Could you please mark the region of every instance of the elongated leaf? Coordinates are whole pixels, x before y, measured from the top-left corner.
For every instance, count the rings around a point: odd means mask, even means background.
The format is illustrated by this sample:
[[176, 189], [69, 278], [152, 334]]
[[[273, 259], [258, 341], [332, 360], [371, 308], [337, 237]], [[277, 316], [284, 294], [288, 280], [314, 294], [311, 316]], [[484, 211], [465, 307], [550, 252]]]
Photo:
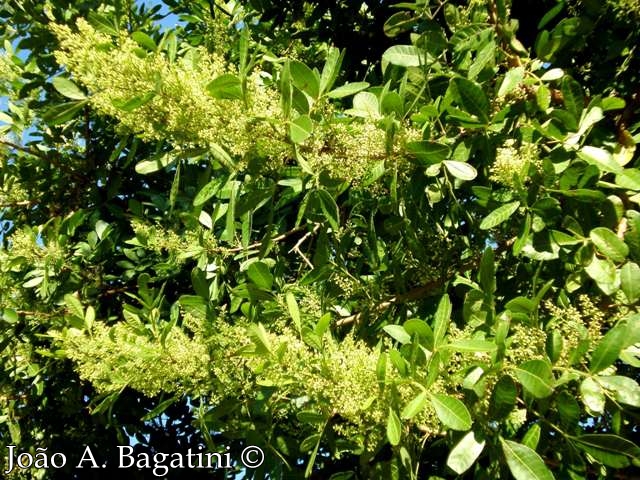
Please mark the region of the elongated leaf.
[[411, 337], [405, 330], [402, 326], [398, 325], [388, 325], [382, 328], [387, 333], [394, 339], [402, 344], [411, 343]]
[[333, 86], [339, 74], [344, 55], [344, 50], [342, 53], [338, 48], [330, 47], [329, 51], [328, 51], [324, 66], [320, 77], [319, 90], [320, 95], [330, 90]]
[[501, 419], [509, 415], [515, 406], [518, 392], [517, 386], [512, 378], [508, 375], [504, 375], [497, 382], [492, 394], [489, 412], [492, 418]]
[[640, 266], [633, 262], [628, 262], [621, 268], [621, 288], [627, 298], [629, 303], [635, 303], [640, 297]]
[[156, 172], [162, 169], [175, 162], [176, 158], [172, 155], [166, 154], [159, 154], [149, 159], [138, 162], [135, 167], [136, 172], [140, 174], [144, 175]]
[[247, 274], [250, 280], [258, 287], [266, 290], [270, 290], [273, 284], [274, 277], [269, 270], [269, 267], [265, 263], [260, 261], [252, 262], [249, 266], [247, 270]]
[[85, 99], [86, 100], [73, 101], [53, 106], [46, 111], [43, 115], [43, 119], [48, 123], [52, 125], [56, 125], [67, 122], [76, 116], [85, 106], [89, 101]]
[[553, 391], [553, 374], [551, 368], [548, 363], [542, 360], [532, 360], [526, 362], [515, 368], [515, 374], [519, 381], [527, 391], [537, 398], [544, 398], [550, 395]]
[[460, 339], [448, 344], [443, 347], [452, 350], [460, 352], [492, 352], [497, 350], [497, 345], [493, 342], [485, 340], [465, 339]]
[[472, 424], [472, 418], [464, 403], [457, 399], [446, 395], [438, 394], [433, 394], [430, 399], [438, 417], [443, 424], [451, 429], [465, 431], [470, 429]]
[[463, 162], [449, 160], [445, 160], [444, 164], [448, 171], [455, 177], [461, 180], [469, 181], [475, 179], [477, 175], [476, 169], [471, 165], [467, 163]]
[[75, 296], [67, 293], [64, 297], [65, 303], [67, 307], [70, 311], [72, 315], [80, 319], [84, 319], [84, 310], [80, 301]]
[[503, 205], [494, 210], [488, 215], [483, 219], [480, 225], [480, 229], [487, 230], [492, 228], [504, 222], [516, 212], [520, 205], [520, 201], [515, 201], [510, 203]]
[[624, 346], [627, 333], [626, 325], [618, 325], [613, 328], [601, 339], [592, 355], [589, 370], [593, 373], [598, 373], [615, 362]]
[[292, 292], [287, 292], [286, 297], [285, 295], [288, 310], [291, 317], [299, 333], [301, 333], [302, 328], [300, 311], [295, 297]]
[[540, 456], [532, 449], [524, 445], [508, 440], [501, 439], [500, 440], [507, 464], [512, 474], [516, 480], [554, 480], [554, 476], [546, 466]]
[[475, 434], [472, 430], [462, 438], [450, 452], [447, 461], [447, 466], [460, 475], [469, 469], [474, 463], [483, 451], [485, 445], [485, 441], [478, 442], [476, 438]]
[[521, 83], [524, 78], [524, 67], [520, 66], [512, 69], [507, 72], [502, 82], [498, 91], [498, 96], [503, 97], [511, 92]]
[[420, 141], [407, 143], [407, 150], [414, 155], [419, 165], [427, 166], [441, 162], [447, 158], [448, 158], [451, 153], [450, 147], [444, 144], [434, 142]]
[[339, 218], [339, 213], [337, 205], [330, 193], [325, 190], [321, 189], [315, 191], [318, 200], [325, 217], [333, 229], [335, 231], [339, 230], [340, 221]]
[[386, 71], [388, 64], [391, 64], [403, 67], [419, 67], [423, 62], [424, 54], [418, 47], [411, 45], [394, 45], [385, 51], [382, 56], [382, 68], [383, 72]]
[[619, 375], [617, 376], [600, 376], [596, 377], [596, 381], [609, 391], [614, 393], [615, 398], [618, 402], [635, 407], [640, 407], [640, 387], [634, 379], [624, 376]]
[[448, 294], [442, 296], [435, 315], [433, 331], [434, 339], [434, 348], [436, 348], [442, 344], [449, 326], [450, 319], [452, 311], [452, 306]]
[[397, 415], [393, 410], [394, 409], [389, 408], [389, 413], [387, 423], [386, 431], [388, 440], [391, 445], [395, 446], [400, 443], [401, 435], [401, 424], [400, 420]]
[[76, 100], [82, 100], [86, 99], [86, 96], [79, 88], [74, 82], [67, 78], [61, 77], [57, 77], [52, 80], [52, 83], [55, 89], [64, 96]]
[[603, 254], [612, 260], [618, 262], [624, 261], [629, 252], [628, 246], [611, 230], [605, 227], [598, 227], [591, 230], [589, 235], [596, 248]]
[[352, 83], [347, 83], [327, 93], [327, 97], [335, 99], [346, 97], [352, 95], [353, 95], [366, 89], [371, 85], [366, 82], [354, 82]]
[[563, 96], [565, 107], [573, 116], [577, 121], [580, 117], [584, 106], [584, 98], [580, 84], [568, 76], [564, 76], [562, 80], [561, 89]]
[[489, 100], [480, 86], [473, 81], [463, 78], [455, 78], [452, 83], [454, 87], [456, 97], [459, 104], [466, 112], [477, 117], [479, 121], [485, 124], [489, 122]]
[[401, 419], [410, 419], [417, 415], [418, 413], [422, 412], [427, 404], [428, 398], [428, 393], [424, 391], [420, 393], [412, 400], [406, 405], [401, 414]]
[[617, 173], [623, 173], [623, 167], [615, 160], [610, 152], [601, 148], [589, 146], [585, 146], [578, 152], [578, 156], [583, 160], [590, 164], [597, 166], [601, 171]]
[[315, 100], [319, 94], [320, 79], [317, 73], [312, 70], [305, 64], [296, 60], [290, 61], [290, 72], [292, 81], [296, 88], [306, 93]]
[[640, 459], [640, 448], [632, 442], [616, 435], [610, 434], [586, 434], [573, 439], [575, 445], [582, 450], [586, 452], [605, 465], [615, 468], [624, 468], [630, 465], [633, 459], [637, 460]]
[[605, 404], [605, 398], [603, 389], [593, 378], [587, 378], [580, 384], [580, 391], [582, 400], [584, 404], [588, 409], [588, 410], [594, 414], [599, 414], [604, 412]]
[[131, 36], [135, 42], [142, 47], [150, 51], [156, 51], [156, 45], [153, 39], [145, 33], [140, 31], [136, 31], [131, 34]]

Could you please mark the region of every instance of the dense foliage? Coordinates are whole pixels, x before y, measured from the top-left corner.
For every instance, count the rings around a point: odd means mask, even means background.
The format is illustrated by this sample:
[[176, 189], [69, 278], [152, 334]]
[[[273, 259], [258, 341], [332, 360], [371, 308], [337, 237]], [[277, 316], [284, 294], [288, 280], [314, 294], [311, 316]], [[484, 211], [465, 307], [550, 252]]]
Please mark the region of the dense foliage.
[[260, 468], [169, 473], [167, 478], [304, 478], [509, 478], [524, 479], [632, 477], [640, 465], [640, 449], [636, 443], [640, 404], [640, 162], [635, 145], [640, 140], [639, 5], [635, 0], [510, 2], [502, 0], [384, 2], [314, 1], [163, 2], [171, 12], [126, 1], [24, 0], [0, 4], [2, 47], [0, 59], [0, 397], [0, 446], [17, 445], [20, 451], [64, 452], [70, 459], [67, 469], [15, 470], [10, 478], [111, 478], [113, 471], [72, 469], [88, 444], [107, 459], [134, 438], [137, 452], [183, 452], [201, 447], [236, 458], [247, 444], [261, 447], [267, 455]]

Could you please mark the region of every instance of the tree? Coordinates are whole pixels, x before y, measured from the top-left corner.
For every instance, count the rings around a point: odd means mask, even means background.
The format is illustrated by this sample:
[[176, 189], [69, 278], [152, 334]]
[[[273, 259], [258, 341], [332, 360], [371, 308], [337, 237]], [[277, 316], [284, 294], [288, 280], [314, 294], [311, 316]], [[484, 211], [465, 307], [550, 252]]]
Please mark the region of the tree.
[[[169, 469], [167, 477], [330, 478], [417, 478], [444, 477], [541, 479], [634, 476], [640, 463], [638, 436], [640, 313], [640, 174], [638, 168], [637, 5], [631, 0], [541, 2], [544, 8], [532, 16], [502, 0], [361, 3], [353, 33], [368, 45], [339, 44], [349, 19], [339, 13], [359, 2], [285, 2], [276, 10], [269, 2], [164, 2], [180, 22], [167, 28], [164, 9], [126, 2], [26, 1], [0, 5], [3, 22], [0, 207], [3, 237], [0, 251], [1, 445], [23, 452], [62, 452], [69, 458], [65, 468], [15, 469], [8, 478], [111, 478], [120, 446], [132, 443], [139, 456], [204, 450], [234, 459], [231, 468]], [[264, 450], [264, 462], [255, 469], [241, 465], [242, 453], [250, 445]], [[76, 469], [88, 444], [108, 468]], [[151, 467], [129, 469], [131, 478], [152, 476]]]

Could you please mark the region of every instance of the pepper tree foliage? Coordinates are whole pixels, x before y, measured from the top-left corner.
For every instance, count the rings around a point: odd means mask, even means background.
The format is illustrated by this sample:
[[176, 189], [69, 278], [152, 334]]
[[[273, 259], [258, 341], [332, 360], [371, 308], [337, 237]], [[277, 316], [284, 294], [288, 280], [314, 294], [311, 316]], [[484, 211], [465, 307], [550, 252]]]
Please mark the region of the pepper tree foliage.
[[[16, 472], [13, 478], [99, 478], [110, 473], [72, 470], [85, 444], [109, 459], [134, 436], [139, 452], [178, 452], [201, 447], [237, 458], [246, 445], [261, 446], [266, 462], [256, 470], [233, 467], [246, 477], [389, 478], [447, 477], [541, 479], [632, 475], [640, 460], [637, 444], [640, 271], [640, 175], [635, 145], [639, 138], [637, 1], [547, 1], [538, 15], [519, 16], [524, 43], [508, 2], [498, 0], [406, 2], [392, 6], [363, 1], [354, 31], [365, 32], [376, 44], [355, 58], [332, 44], [343, 32], [327, 30], [353, 2], [285, 2], [279, 13], [264, 2], [164, 2], [182, 21], [174, 28], [160, 28], [161, 10], [119, 1], [28, 1], [3, 3], [2, 104], [0, 202], [4, 244], [0, 250], [1, 446], [64, 452], [71, 459], [66, 470]], [[189, 471], [194, 478], [228, 473]]]

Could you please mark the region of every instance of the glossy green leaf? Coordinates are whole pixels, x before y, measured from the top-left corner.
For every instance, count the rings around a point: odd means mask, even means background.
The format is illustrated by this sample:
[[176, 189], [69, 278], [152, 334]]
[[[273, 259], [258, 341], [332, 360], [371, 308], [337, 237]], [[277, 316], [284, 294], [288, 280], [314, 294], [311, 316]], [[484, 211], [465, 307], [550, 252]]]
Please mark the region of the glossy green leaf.
[[445, 160], [443, 163], [451, 175], [461, 180], [470, 181], [476, 178], [477, 172], [475, 168], [471, 165], [467, 163], [463, 162], [449, 160]]
[[481, 87], [473, 81], [462, 78], [455, 78], [452, 82], [457, 99], [461, 107], [468, 113], [478, 118], [479, 121], [485, 124], [489, 122], [489, 102], [487, 97]]
[[250, 264], [247, 270], [247, 274], [250, 280], [258, 287], [266, 290], [270, 290], [273, 284], [274, 278], [268, 267], [265, 263], [260, 261], [257, 261]]
[[510, 470], [516, 480], [554, 480], [554, 476], [546, 466], [541, 457], [532, 449], [524, 445], [508, 440], [500, 438], [500, 441], [504, 455]]
[[613, 393], [617, 402], [634, 407], [640, 408], [640, 387], [636, 381], [632, 378], [620, 375], [613, 376], [599, 376], [594, 379], [608, 391]]
[[608, 466], [615, 468], [624, 468], [629, 466], [632, 460], [636, 461], [640, 459], [640, 448], [632, 442], [619, 436], [611, 434], [587, 434], [572, 438], [575, 446], [588, 453], [598, 461]]
[[86, 99], [86, 96], [79, 88], [74, 82], [67, 78], [61, 77], [57, 77], [52, 80], [52, 83], [55, 89], [64, 96], [76, 100], [82, 100]]
[[320, 79], [317, 73], [312, 70], [305, 64], [296, 60], [290, 61], [290, 69], [291, 79], [294, 86], [303, 92], [307, 93], [311, 98], [316, 99], [319, 95]]
[[320, 189], [315, 191], [316, 196], [320, 204], [323, 213], [326, 219], [329, 223], [334, 231], [338, 231], [340, 226], [339, 211], [336, 203], [330, 193], [325, 190]]
[[612, 231], [605, 227], [597, 227], [590, 231], [589, 236], [598, 250], [607, 257], [616, 262], [620, 262], [624, 261], [629, 252], [627, 245]]
[[604, 412], [605, 402], [606, 401], [602, 387], [592, 378], [588, 377], [581, 382], [580, 391], [582, 401], [589, 411], [596, 415]]
[[589, 367], [590, 372], [597, 373], [603, 370], [615, 362], [624, 346], [627, 332], [626, 326], [620, 324], [608, 331], [606, 335], [602, 338], [596, 347], [591, 357], [591, 361]]
[[554, 380], [552, 371], [550, 365], [546, 362], [542, 360], [531, 360], [523, 363], [514, 369], [516, 376], [525, 389], [536, 398], [544, 398], [549, 396], [553, 391], [553, 384]]
[[56, 105], [50, 108], [43, 114], [43, 119], [48, 123], [52, 125], [58, 125], [66, 122], [74, 118], [87, 104], [89, 100], [79, 100]]
[[451, 153], [450, 147], [444, 144], [434, 142], [420, 141], [407, 143], [407, 150], [413, 155], [420, 165], [427, 166], [439, 163], [448, 158]]
[[389, 412], [387, 422], [386, 430], [387, 438], [390, 444], [394, 446], [399, 445], [402, 433], [402, 429], [400, 420], [395, 412], [392, 408], [389, 408]]
[[290, 126], [289, 131], [290, 138], [294, 143], [299, 144], [303, 143], [306, 139], [310, 137], [313, 131], [313, 123], [311, 119], [308, 115], [301, 115], [290, 122]]
[[512, 216], [518, 209], [520, 205], [520, 201], [516, 201], [503, 205], [494, 210], [488, 215], [483, 219], [480, 225], [480, 229], [487, 230], [492, 228], [502, 223]]
[[427, 404], [428, 400], [428, 393], [424, 391], [419, 393], [416, 397], [409, 402], [402, 411], [401, 416], [402, 419], [408, 420], [414, 417], [418, 414], [423, 411]]
[[435, 315], [433, 327], [434, 347], [436, 348], [442, 344], [445, 338], [449, 326], [452, 309], [451, 301], [446, 293], [440, 300]]
[[624, 168], [614, 159], [612, 154], [603, 148], [589, 146], [585, 146], [580, 150], [578, 152], [578, 156], [583, 160], [590, 164], [597, 166], [601, 170], [605, 172], [622, 173]]
[[640, 298], [640, 266], [633, 262], [627, 262], [621, 269], [620, 273], [621, 279], [621, 288], [625, 295], [629, 303], [636, 303]]
[[447, 459], [447, 466], [460, 475], [469, 469], [475, 462], [483, 451], [486, 442], [484, 440], [479, 442], [476, 437], [475, 433], [471, 431], [464, 436], [455, 446], [451, 451]]
[[354, 82], [350, 83], [347, 83], [328, 92], [327, 95], [330, 98], [337, 99], [342, 98], [353, 95], [362, 91], [368, 88], [370, 84], [366, 82]]
[[150, 51], [155, 51], [157, 47], [153, 39], [142, 31], [136, 31], [131, 34], [131, 38], [137, 42], [140, 46]]
[[385, 51], [382, 56], [382, 68], [383, 72], [386, 71], [387, 65], [390, 64], [405, 67], [417, 67], [424, 63], [425, 59], [425, 55], [418, 47], [411, 45], [394, 45]]
[[402, 344], [411, 343], [411, 337], [405, 330], [402, 326], [398, 325], [388, 325], [382, 328], [388, 334], [395, 340]]
[[150, 159], [141, 161], [137, 163], [135, 167], [135, 171], [140, 174], [145, 175], [159, 171], [174, 163], [176, 160], [174, 156], [169, 154], [160, 154], [150, 158]]
[[432, 404], [440, 421], [446, 426], [454, 430], [466, 431], [470, 429], [472, 424], [472, 419], [470, 414], [464, 403], [456, 398], [440, 394], [433, 394], [430, 398]]
[[224, 74], [217, 77], [207, 85], [207, 91], [211, 97], [218, 99], [242, 99], [243, 97], [242, 85], [240, 80], [237, 75], [229, 74]]

